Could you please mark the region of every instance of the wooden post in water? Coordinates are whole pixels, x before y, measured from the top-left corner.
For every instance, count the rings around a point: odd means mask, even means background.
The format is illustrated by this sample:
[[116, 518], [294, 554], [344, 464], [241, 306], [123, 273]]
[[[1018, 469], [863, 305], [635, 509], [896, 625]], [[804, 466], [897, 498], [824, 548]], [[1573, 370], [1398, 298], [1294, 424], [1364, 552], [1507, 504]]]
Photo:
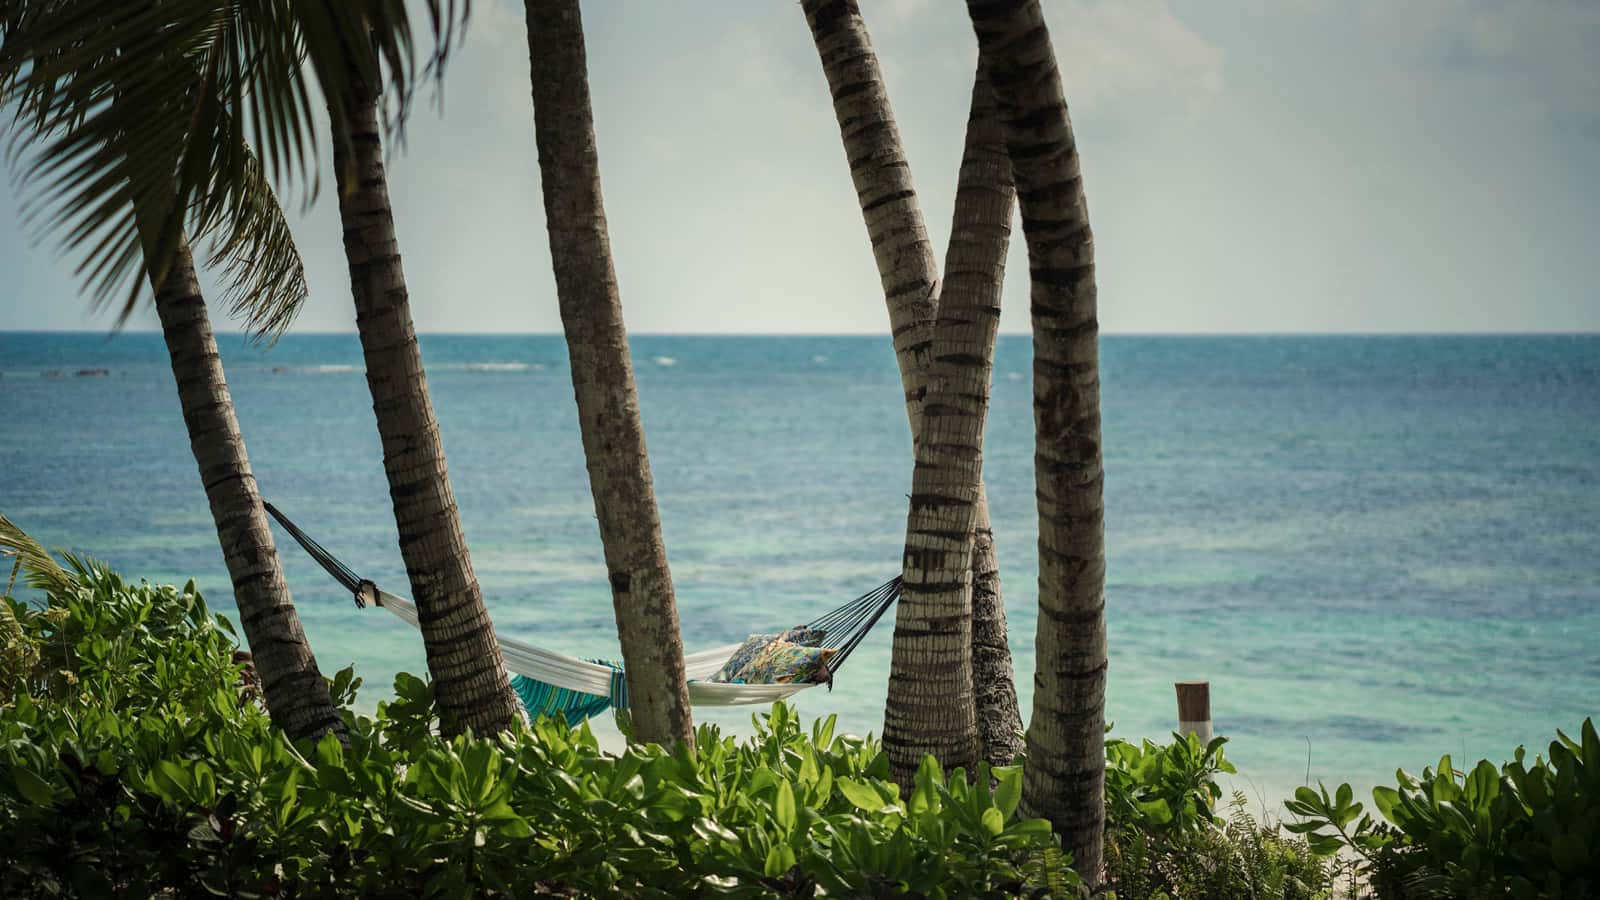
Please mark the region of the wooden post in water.
[[1178, 708], [1178, 731], [1180, 735], [1196, 734], [1203, 743], [1209, 743], [1213, 736], [1209, 691], [1209, 682], [1203, 681], [1175, 682]]

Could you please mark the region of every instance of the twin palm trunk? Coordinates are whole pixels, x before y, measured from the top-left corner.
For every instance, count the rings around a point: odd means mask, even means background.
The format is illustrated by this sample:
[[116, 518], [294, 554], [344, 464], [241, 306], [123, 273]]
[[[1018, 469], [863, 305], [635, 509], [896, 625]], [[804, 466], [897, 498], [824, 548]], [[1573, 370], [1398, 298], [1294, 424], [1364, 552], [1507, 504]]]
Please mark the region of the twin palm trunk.
[[334, 160], [345, 246], [366, 370], [403, 557], [419, 617], [428, 663], [446, 734], [470, 728], [480, 735], [506, 730], [525, 715], [511, 686], [469, 557], [448, 474], [438, 423], [432, 408], [409, 303], [389, 199], [378, 124], [379, 90], [363, 80], [352, 64], [353, 89], [335, 116], [341, 116], [348, 133], [335, 139]]
[[[992, 765], [1009, 765], [1021, 750], [1021, 725], [997, 561], [985, 487], [981, 477], [981, 446], [986, 417], [1014, 199], [1011, 170], [989, 85], [981, 69], [975, 79], [945, 267], [944, 282], [935, 330], [922, 440], [917, 455], [917, 467], [937, 466], [948, 457], [946, 489], [935, 493], [972, 499], [973, 542], [969, 554], [971, 627], [971, 667], [980, 755]], [[936, 433], [950, 434], [961, 451], [953, 455], [939, 443]]]
[[549, 241], [589, 477], [598, 519], [628, 683], [634, 734], [639, 740], [664, 744], [693, 742], [693, 730], [674, 592], [663, 543], [602, 202], [580, 10], [577, 0], [528, 0], [526, 7], [536, 137]]
[[931, 753], [947, 768], [973, 766], [979, 757], [1000, 765], [1016, 756], [1020, 726], [998, 572], [981, 473], [981, 446], [1012, 206], [1010, 168], [983, 73], [976, 78], [943, 287], [876, 58], [855, 0], [805, 0], [803, 6], [822, 62], [888, 306], [916, 452], [904, 565], [904, 592], [898, 608], [884, 737], [897, 780], [909, 785], [923, 754]]
[[1015, 180], [1030, 261], [1034, 355], [1035, 476], [1039, 519], [1039, 611], [1034, 706], [1028, 732], [1023, 804], [1028, 813], [1049, 818], [1090, 885], [1100, 881], [1104, 822], [1104, 699], [1107, 670], [1102, 450], [1100, 429], [1096, 295], [1092, 240], [1078, 157], [1056, 60], [1038, 0], [968, 0], [968, 8], [998, 104]]
[[206, 493], [230, 577], [243, 628], [270, 717], [291, 739], [316, 737], [330, 731], [343, 737], [345, 728], [296, 615], [236, 417], [189, 247], [181, 239], [165, 275], [151, 272], [156, 308], [169, 354], [191, 447]]

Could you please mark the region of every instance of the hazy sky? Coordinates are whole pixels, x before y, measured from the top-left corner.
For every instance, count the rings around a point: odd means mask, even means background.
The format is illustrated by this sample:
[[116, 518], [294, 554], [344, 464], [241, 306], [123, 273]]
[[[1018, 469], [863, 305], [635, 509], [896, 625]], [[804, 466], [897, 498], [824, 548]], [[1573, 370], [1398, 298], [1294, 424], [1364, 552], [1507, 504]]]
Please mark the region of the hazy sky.
[[[1101, 326], [1108, 332], [1553, 331], [1600, 329], [1600, 3], [1463, 0], [1194, 0], [1044, 0], [1081, 150], [1097, 247]], [[634, 332], [884, 332], [887, 318], [821, 70], [797, 1], [586, 2], [590, 70], [606, 203], [627, 322]], [[421, 331], [559, 331], [534, 150], [526, 39], [519, 5], [481, 0], [445, 88], [443, 114], [420, 107], [389, 175], [417, 327]], [[887, 79], [932, 236], [942, 258], [976, 52], [962, 3], [925, 0], [861, 0]], [[107, 329], [111, 316], [90, 317], [67, 260], [18, 231], [16, 195], [0, 185], [0, 329]], [[352, 331], [353, 314], [333, 197], [327, 192], [295, 229], [314, 292], [297, 326], [300, 330]], [[1025, 254], [1016, 234], [1002, 324], [1011, 333], [1028, 329]], [[154, 327], [154, 312], [144, 311], [132, 327]]]

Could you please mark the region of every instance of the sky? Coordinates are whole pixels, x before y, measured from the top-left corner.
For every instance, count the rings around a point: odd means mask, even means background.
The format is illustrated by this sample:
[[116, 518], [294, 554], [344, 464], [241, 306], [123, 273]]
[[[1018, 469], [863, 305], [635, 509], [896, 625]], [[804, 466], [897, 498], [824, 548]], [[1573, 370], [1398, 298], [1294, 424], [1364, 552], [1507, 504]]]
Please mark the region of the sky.
[[[1106, 333], [1600, 331], [1600, 4], [1587, 0], [1043, 0], [1080, 149], [1096, 247], [1100, 321]], [[618, 1], [583, 4], [605, 204], [628, 327], [640, 333], [886, 333], [887, 315], [817, 55], [796, 0]], [[422, 332], [556, 332], [560, 328], [542, 212], [521, 5], [480, 0], [437, 104], [418, 106], [403, 147], [391, 147], [390, 185], [415, 321]], [[977, 47], [961, 3], [926, 0], [861, 0], [939, 257], [946, 242]], [[21, 228], [17, 192], [0, 182], [0, 330], [111, 329], [113, 314], [93, 314], [68, 258]], [[353, 331], [354, 318], [334, 199], [328, 190], [294, 226], [313, 290], [296, 330]], [[1005, 333], [1028, 331], [1026, 260], [1020, 229], [1014, 237], [1001, 318]], [[156, 327], [148, 307], [128, 327]]]

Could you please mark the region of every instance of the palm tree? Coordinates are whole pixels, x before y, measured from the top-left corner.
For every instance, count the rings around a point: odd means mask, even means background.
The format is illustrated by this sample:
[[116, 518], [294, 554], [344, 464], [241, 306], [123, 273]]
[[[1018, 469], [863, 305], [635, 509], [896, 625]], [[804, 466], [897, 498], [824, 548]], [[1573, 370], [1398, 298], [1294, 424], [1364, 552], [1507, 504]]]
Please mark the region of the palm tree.
[[[960, 420], [964, 440], [980, 446], [986, 414], [1014, 198], [1010, 165], [986, 74], [980, 68], [974, 87], [956, 196], [931, 366], [949, 369], [975, 392], [964, 411]], [[974, 704], [981, 756], [992, 765], [1009, 765], [1021, 750], [1021, 725], [1002, 593], [986, 493], [980, 472], [972, 514], [974, 538], [970, 554], [971, 659]], [[929, 421], [939, 414], [930, 409], [924, 416]]]
[[590, 482], [595, 504], [625, 667], [635, 736], [647, 742], [693, 744], [693, 730], [673, 586], [663, 543], [603, 207], [579, 0], [526, 0], [536, 138], [549, 240]]
[[[419, 616], [425, 649], [444, 728], [449, 732], [469, 727], [481, 735], [505, 730], [523, 717], [522, 708], [505, 671], [502, 656], [471, 563], [448, 474], [439, 426], [433, 410], [411, 312], [388, 193], [379, 124], [379, 91], [375, 70], [352, 63], [348, 69], [348, 91], [341, 102], [330, 104], [334, 128], [334, 164], [345, 247], [366, 370], [402, 552]], [[366, 54], [363, 46], [351, 56]]]
[[889, 310], [894, 345], [915, 438], [925, 366], [938, 297], [938, 261], [927, 233], [906, 157], [876, 57], [856, 0], [802, 0], [802, 8], [808, 20], [833, 100], [834, 109]]
[[[403, 296], [373, 294], [403, 285], [393, 244], [376, 129], [351, 124], [376, 120], [380, 67], [391, 79], [383, 120], [397, 128], [409, 111], [417, 79], [410, 20], [403, 0], [294, 4], [189, 0], [131, 3], [126, 0], [75, 0], [51, 4], [49, 27], [29, 29], [27, 50], [51, 47], [53, 71], [73, 74], [72, 96], [83, 98], [91, 133], [113, 131], [127, 156], [148, 159], [171, 153], [179, 162], [155, 185], [146, 166], [128, 168], [132, 193], [165, 192], [176, 199], [162, 208], [196, 210], [195, 220], [208, 225], [243, 203], [241, 181], [248, 157], [246, 125], [262, 148], [267, 176], [308, 181], [307, 200], [316, 194], [310, 72], [330, 110], [341, 186], [359, 187], [340, 197], [357, 300], [373, 313], [359, 316], [402, 546], [423, 620], [423, 630], [446, 728], [499, 729], [522, 714], [503, 672], [460, 535]], [[180, 217], [168, 215], [138, 230], [114, 214], [118, 198], [103, 179], [87, 179], [81, 194], [108, 239], [94, 244], [86, 262], [104, 293], [127, 273], [126, 258], [143, 250], [158, 273], [171, 266], [183, 239]], [[154, 78], [137, 53], [118, 56], [104, 50], [125, 47], [158, 51], [195, 64], [194, 89], [172, 98], [166, 115], [117, 116], [115, 106], [93, 105], [111, 91], [148, 91]], [[438, 42], [428, 68], [441, 72], [467, 7], [442, 0], [424, 0]], [[359, 179], [375, 173], [381, 184], [368, 191]]]
[[947, 767], [974, 768], [979, 750], [973, 691], [972, 581], [978, 505], [986, 505], [981, 477], [981, 447], [999, 313], [1000, 283], [995, 271], [1003, 271], [1012, 199], [1007, 161], [989, 156], [998, 136], [991, 97], [980, 70], [975, 85], [959, 190], [967, 195], [958, 203], [927, 369], [908, 518], [903, 593], [898, 613], [889, 693], [898, 694], [901, 706], [889, 705], [883, 738], [900, 782], [910, 784], [922, 755], [930, 752]]
[[[946, 452], [925, 447], [924, 412], [935, 367], [972, 385], [981, 382], [985, 408], [995, 329], [978, 329], [987, 346], [934, 359], [940, 340], [958, 344], [975, 335], [939, 334], [992, 319], [987, 313], [997, 310], [1011, 215], [1010, 167], [997, 138], [989, 95], [977, 78], [947, 264], [960, 269], [964, 292], [946, 325], [936, 325], [935, 317], [942, 314], [938, 270], [875, 54], [855, 0], [804, 0], [803, 5], [827, 77], [852, 174], [885, 292], [919, 466], [914, 478], [913, 507], [908, 523], [905, 596], [897, 614], [894, 662], [886, 711], [885, 740], [901, 782], [908, 783], [923, 752], [933, 752], [947, 768], [972, 763], [975, 744], [990, 763], [1007, 763], [1017, 754], [1020, 725], [991, 526], [977, 458], [983, 408], [964, 427], [967, 474], [978, 478], [975, 484], [939, 486], [934, 457]], [[941, 473], [959, 480], [960, 464]], [[950, 720], [951, 701], [960, 712]]]
[[[307, 202], [315, 196], [313, 109], [306, 70], [328, 98], [343, 98], [350, 90], [351, 71], [375, 80], [380, 58], [394, 83], [388, 121], [397, 128], [409, 112], [418, 79], [410, 21], [404, 0], [349, 0], [339, 3], [284, 4], [267, 0], [19, 0], [0, 5], [0, 27], [8, 36], [0, 53], [0, 72], [26, 73], [30, 84], [52, 86], [34, 97], [51, 122], [73, 125], [74, 140], [63, 140], [34, 174], [37, 178], [62, 177], [61, 188], [73, 194], [51, 226], [65, 229], [64, 242], [82, 253], [86, 282], [101, 301], [124, 292], [123, 319], [136, 306], [149, 271], [163, 273], [177, 255], [186, 229], [196, 233], [233, 232], [258, 205], [256, 184], [300, 180]], [[438, 40], [426, 68], [441, 73], [467, 7], [445, 0], [423, 0]], [[155, 221], [135, 222], [127, 198], [148, 197], [147, 208], [168, 211]], [[268, 281], [257, 279], [269, 300], [244, 304], [262, 310], [287, 310]], [[269, 260], [235, 255], [234, 274], [241, 276]], [[351, 67], [345, 47], [369, 45], [376, 51]], [[176, 160], [172, 165], [123, 165], [113, 172], [106, 168], [110, 159], [125, 161]], [[288, 322], [280, 318], [249, 323], [277, 334]], [[94, 156], [114, 136], [116, 153]], [[258, 161], [250, 144], [263, 148]]]
[[[123, 0], [77, 0], [53, 5], [51, 27], [31, 30], [27, 49], [52, 48], [54, 71], [76, 74], [73, 95], [85, 98], [91, 132], [116, 130], [120, 147], [133, 158], [173, 153], [179, 161], [159, 188], [176, 197], [165, 209], [197, 209], [196, 220], [211, 224], [228, 208], [241, 205], [241, 175], [248, 157], [244, 123], [249, 123], [263, 148], [267, 174], [309, 176], [312, 110], [306, 72], [314, 74], [332, 112], [333, 131], [348, 157], [359, 156], [362, 142], [348, 139], [354, 130], [345, 114], [347, 101], [378, 81], [380, 60], [394, 82], [386, 122], [399, 124], [409, 109], [416, 77], [406, 5], [398, 0], [358, 0], [335, 4], [224, 3], [219, 0], [165, 0], [161, 3], [128, 3]], [[417, 518], [400, 515], [398, 525], [425, 625], [430, 661], [442, 664], [434, 673], [447, 729], [473, 726], [485, 731], [509, 723], [521, 713], [498, 665], [498, 648], [484, 628], [461, 628], [486, 620], [466, 556], [429, 568], [412, 564], [413, 553], [431, 561], [454, 553], [456, 546], [439, 547], [439, 533]], [[142, 250], [159, 273], [172, 266], [183, 237], [178, 216], [167, 215], [136, 229], [113, 214], [118, 197], [99, 179], [82, 188], [97, 225], [112, 233], [94, 247], [87, 260], [102, 286], [112, 286], [126, 274], [129, 253]], [[112, 90], [149, 92], [150, 70], [133, 54], [107, 55], [106, 47], [158, 48], [172, 57], [196, 62], [195, 89], [173, 100], [170, 115], [115, 119], [116, 108], [93, 108], [92, 101]], [[466, 9], [426, 0], [439, 45], [431, 62], [436, 72], [441, 68]], [[409, 510], [453, 509], [447, 483], [430, 479], [443, 473], [442, 464], [403, 476], [430, 496]], [[413, 344], [409, 360], [403, 348], [377, 366], [369, 360], [369, 374], [421, 379]], [[381, 429], [391, 459], [400, 449], [389, 437], [417, 424], [424, 441], [438, 442], [431, 418], [401, 413], [402, 425]], [[152, 186], [147, 166], [127, 169], [132, 194], [150, 193]], [[384, 337], [411, 333], [401, 305], [402, 326], [377, 330]], [[375, 401], [380, 418], [394, 411]], [[391, 224], [385, 212], [362, 211]]]
[[291, 738], [314, 737], [330, 730], [343, 735], [344, 725], [299, 622], [285, 579], [230, 397], [216, 343], [187, 242], [179, 242], [175, 258], [158, 284], [152, 274], [155, 302], [169, 354], [191, 446], [219, 536], [243, 627], [270, 716]]
[[[271, 717], [292, 739], [344, 733], [344, 725], [297, 619], [238, 425], [183, 225], [187, 217], [215, 239], [212, 258], [231, 272], [232, 305], [260, 332], [273, 333], [287, 325], [305, 295], [304, 271], [280, 208], [254, 157], [245, 152], [235, 191], [207, 216], [181, 216], [169, 188], [179, 161], [175, 153], [139, 153], [157, 145], [122, 140], [132, 122], [158, 120], [163, 128], [177, 127], [167, 115], [187, 96], [203, 89], [188, 58], [158, 49], [140, 55], [142, 78], [104, 95], [83, 91], [73, 64], [128, 71], [119, 47], [85, 47], [86, 29], [64, 44], [51, 45], [47, 38], [81, 22], [58, 6], [16, 4], [0, 24], [0, 101], [17, 106], [17, 139], [42, 145], [23, 168], [33, 184], [44, 187], [30, 199], [49, 225], [68, 229], [65, 245], [74, 249], [112, 220], [125, 223], [137, 239], [131, 258], [141, 259], [163, 329], [192, 450], [210, 506], [244, 630]], [[179, 223], [170, 251], [161, 249], [163, 224]], [[107, 191], [96, 207], [96, 191]]]
[[1048, 817], [1074, 856], [1078, 870], [1091, 885], [1100, 880], [1104, 823], [1104, 700], [1107, 669], [1103, 481], [1099, 402], [1098, 337], [1092, 239], [1079, 161], [1056, 60], [1038, 0], [968, 0], [968, 8], [995, 95], [1014, 172], [1030, 264], [1034, 350], [1034, 408], [1036, 432], [1036, 483], [1040, 528], [1039, 614], [1034, 702], [1027, 739], [1028, 756], [1023, 801], [1030, 814]]

